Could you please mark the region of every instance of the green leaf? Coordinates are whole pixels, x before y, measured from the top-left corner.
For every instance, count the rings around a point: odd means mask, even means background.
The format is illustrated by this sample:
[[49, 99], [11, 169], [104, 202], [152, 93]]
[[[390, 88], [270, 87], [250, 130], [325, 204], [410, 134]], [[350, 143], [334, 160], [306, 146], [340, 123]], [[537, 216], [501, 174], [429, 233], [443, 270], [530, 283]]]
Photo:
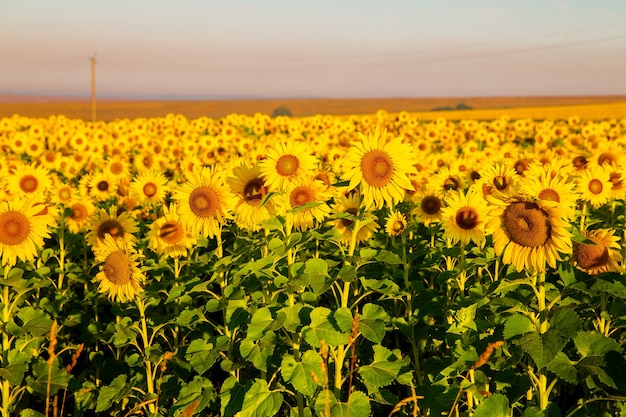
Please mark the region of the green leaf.
[[53, 322], [42, 310], [37, 310], [31, 306], [21, 307], [17, 315], [22, 322], [21, 328], [22, 332], [27, 332], [35, 336], [41, 336], [49, 333]]
[[116, 402], [123, 398], [127, 387], [126, 385], [127, 377], [125, 374], [119, 374], [108, 386], [100, 387], [95, 413], [106, 411]]
[[313, 396], [318, 385], [312, 375], [316, 375], [318, 381], [323, 382], [325, 378], [320, 365], [323, 360], [322, 356], [317, 352], [313, 350], [308, 350], [302, 356], [302, 362], [296, 361], [292, 355], [284, 355], [281, 366], [281, 372], [285, 381], [290, 382], [297, 391], [309, 397]]
[[52, 395], [56, 394], [59, 390], [66, 388], [69, 380], [69, 376], [64, 368], [60, 368], [59, 365], [58, 360], [55, 360], [52, 367], [50, 368], [47, 362], [41, 359], [32, 365], [32, 373], [33, 377], [28, 377], [26, 382], [29, 388], [43, 395], [46, 395], [48, 382], [50, 379], [50, 394]]
[[122, 317], [122, 319], [114, 325], [115, 331], [112, 338], [113, 344], [117, 347], [122, 347], [126, 345], [131, 341], [134, 341], [136, 337], [139, 333], [139, 329], [135, 325], [134, 321], [129, 317]]
[[557, 312], [550, 320], [550, 328], [554, 330], [558, 330], [565, 335], [572, 338], [576, 336], [582, 325], [582, 321], [576, 312], [572, 310], [568, 309], [564, 309]]
[[319, 258], [314, 258], [306, 261], [304, 272], [308, 277], [309, 284], [315, 295], [320, 295], [328, 289], [330, 284], [327, 283], [328, 273], [328, 266], [327, 262]]
[[241, 411], [244, 398], [246, 391], [251, 387], [251, 382], [248, 382], [245, 386], [238, 383], [237, 379], [232, 376], [226, 379], [223, 384], [220, 393], [220, 415], [227, 417], [231, 417]]
[[550, 363], [566, 344], [567, 340], [559, 331], [554, 331], [551, 329], [541, 336], [538, 332], [533, 332], [525, 334], [519, 339], [519, 343], [526, 353], [530, 354], [538, 369], [542, 369], [549, 363]]
[[546, 416], [538, 407], [532, 406], [531, 407], [527, 407], [522, 415], [522, 417], [546, 417]]
[[325, 390], [320, 392], [314, 406], [316, 414], [321, 417], [327, 417], [326, 409], [327, 405], [330, 410], [330, 417], [368, 416], [371, 415], [371, 410], [370, 401], [367, 395], [360, 391], [353, 391], [350, 396], [347, 402], [339, 402], [332, 391]]
[[559, 351], [552, 361], [547, 365], [547, 369], [554, 373], [561, 379], [571, 384], [577, 384], [578, 382], [577, 371], [574, 365], [570, 360], [565, 353]]
[[510, 410], [508, 398], [502, 394], [493, 394], [492, 396], [485, 399], [477, 406], [473, 414], [473, 417], [508, 417], [510, 414]]
[[377, 261], [386, 263], [392, 265], [398, 265], [402, 264], [402, 261], [398, 255], [394, 253], [387, 250], [382, 250], [374, 257]]
[[349, 333], [345, 332], [341, 332], [339, 328], [335, 325], [331, 312], [331, 310], [325, 307], [317, 307], [311, 311], [310, 317], [311, 319], [311, 324], [303, 328], [302, 333], [305, 340], [312, 346], [317, 347], [321, 346], [320, 341], [323, 340], [330, 346], [335, 346], [348, 343]]
[[358, 330], [365, 338], [377, 344], [381, 343], [385, 335], [385, 323], [389, 316], [382, 306], [369, 303], [363, 306], [362, 313], [359, 317], [359, 325]]
[[505, 340], [509, 340], [514, 337], [535, 331], [535, 327], [531, 320], [527, 317], [521, 314], [514, 314], [507, 319], [505, 323], [504, 328], [503, 335]]
[[201, 375], [211, 367], [219, 356], [219, 351], [213, 347], [213, 343], [208, 343], [201, 339], [196, 339], [191, 342], [187, 348], [185, 358], [191, 365], [193, 369]]
[[10, 364], [4, 368], [0, 368], [0, 379], [8, 381], [11, 385], [16, 386], [21, 385], [24, 375], [28, 370], [28, 365], [24, 363], [18, 364]]
[[349, 264], [344, 264], [346, 265], [343, 265], [339, 272], [337, 276], [337, 279], [342, 281], [345, 282], [353, 282], [357, 277], [356, 271], [355, 267]]
[[261, 379], [257, 379], [245, 394], [241, 412], [241, 417], [274, 417], [280, 409], [283, 401], [283, 397], [281, 393], [277, 391], [270, 391], [266, 381]]
[[176, 411], [186, 409], [193, 401], [199, 401], [199, 402], [196, 408], [196, 413], [206, 407], [209, 403], [215, 399], [216, 395], [215, 389], [212, 383], [209, 379], [196, 375], [192, 381], [182, 387], [178, 393], [177, 400], [173, 407], [169, 410], [171, 414], [169, 415], [177, 415]]
[[270, 309], [266, 307], [262, 307], [257, 310], [252, 316], [251, 320], [248, 326], [247, 339], [253, 340], [257, 340], [261, 338], [264, 334], [268, 328], [274, 321]]
[[620, 346], [618, 342], [597, 332], [590, 331], [586, 332], [579, 332], [574, 339], [574, 343], [579, 352], [582, 357], [591, 356], [603, 356], [609, 351], [613, 350], [621, 352]]
[[362, 248], [364, 249], [360, 249], [359, 254], [360, 257], [364, 259], [370, 259], [375, 257], [377, 253], [377, 251], [376, 249], [368, 248]]
[[273, 355], [276, 344], [276, 337], [274, 331], [268, 331], [260, 340], [256, 342], [249, 339], [244, 339], [240, 344], [240, 352], [242, 356], [248, 360], [258, 369], [263, 371], [267, 371], [268, 359]]
[[340, 330], [344, 332], [351, 332], [352, 326], [353, 317], [351, 311], [346, 307], [339, 307], [334, 311], [333, 315], [336, 322]]
[[380, 345], [373, 345], [374, 355], [374, 359], [372, 363], [358, 368], [358, 372], [366, 382], [376, 387], [382, 387], [390, 384], [399, 374], [403, 364], [390, 350]]

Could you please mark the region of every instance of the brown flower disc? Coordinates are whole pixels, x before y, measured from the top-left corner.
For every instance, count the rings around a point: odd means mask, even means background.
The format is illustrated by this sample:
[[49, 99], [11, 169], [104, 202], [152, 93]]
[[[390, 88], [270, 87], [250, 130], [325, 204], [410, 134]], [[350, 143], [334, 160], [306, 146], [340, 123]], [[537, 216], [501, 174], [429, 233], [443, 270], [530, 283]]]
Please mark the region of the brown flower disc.
[[197, 216], [206, 218], [214, 215], [218, 209], [219, 203], [219, 198], [215, 190], [207, 186], [203, 186], [195, 189], [189, 196], [189, 202], [191, 211]]
[[394, 172], [393, 162], [390, 157], [386, 152], [379, 150], [372, 150], [364, 155], [361, 161], [361, 169], [364, 179], [370, 186], [377, 187], [381, 187], [388, 184], [393, 176]]
[[26, 240], [30, 232], [30, 224], [27, 217], [22, 213], [15, 211], [8, 211], [0, 215], [0, 243], [7, 245], [16, 245], [20, 244]]
[[106, 257], [103, 271], [107, 279], [114, 284], [119, 285], [123, 285], [129, 283], [131, 280], [132, 273], [128, 256], [121, 251], [116, 251], [111, 253]]
[[609, 253], [608, 248], [600, 245], [578, 244], [574, 243], [573, 254], [573, 259], [577, 262], [578, 266], [584, 269], [591, 269], [601, 267], [607, 263], [609, 259]]
[[538, 194], [538, 198], [544, 200], [556, 202], [560, 202], [560, 198], [559, 193], [552, 189], [544, 189]]
[[429, 215], [435, 215], [441, 210], [442, 204], [441, 200], [435, 196], [427, 196], [423, 198], [421, 204], [421, 208], [423, 212]]
[[267, 194], [267, 190], [262, 179], [256, 178], [247, 182], [243, 190], [243, 197], [246, 202], [251, 205], [255, 206], [259, 206], [261, 202], [266, 195]]
[[507, 188], [508, 184], [506, 177], [499, 175], [495, 177], [494, 177], [493, 181], [492, 181], [495, 188], [500, 191], [504, 190]]
[[108, 234], [115, 238], [121, 238], [124, 236], [125, 232], [122, 226], [117, 220], [107, 219], [100, 224], [97, 231], [97, 235], [99, 239], [104, 240], [106, 235]]
[[100, 180], [96, 186], [98, 190], [103, 192], [108, 190], [109, 188], [109, 182], [104, 180], [101, 181]]
[[31, 193], [37, 190], [38, 186], [38, 181], [36, 177], [32, 175], [25, 175], [20, 178], [19, 182], [19, 186], [21, 190], [27, 193]]
[[142, 190], [145, 196], [149, 198], [154, 196], [158, 193], [158, 189], [157, 185], [152, 182], [148, 182], [143, 186]]
[[297, 207], [305, 205], [307, 203], [315, 201], [314, 199], [314, 195], [312, 191], [309, 187], [305, 186], [299, 186], [292, 191], [290, 195], [290, 203], [292, 207]]
[[84, 204], [80, 203], [76, 203], [71, 206], [71, 209], [72, 213], [70, 217], [73, 221], [80, 222], [86, 220], [86, 219], [88, 215], [87, 209]]
[[173, 245], [177, 243], [182, 239], [184, 235], [184, 231], [180, 223], [176, 221], [166, 221], [161, 227], [159, 231], [159, 235], [161, 239], [169, 245]]
[[457, 225], [461, 228], [465, 230], [471, 230], [475, 228], [478, 224], [478, 214], [474, 208], [470, 207], [463, 207], [458, 210], [455, 219]]
[[282, 176], [290, 176], [295, 174], [299, 167], [299, 161], [297, 157], [293, 155], [287, 154], [288, 155], [283, 155], [277, 160], [275, 168], [277, 173]]
[[551, 235], [551, 227], [548, 216], [536, 203], [530, 202], [514, 202], [507, 207], [504, 211], [502, 221], [504, 227], [508, 235], [513, 242], [521, 246], [534, 248], [542, 246], [547, 242]]
[[589, 191], [593, 194], [598, 194], [602, 193], [603, 189], [603, 185], [601, 181], [595, 178], [590, 181], [589, 180], [588, 187]]

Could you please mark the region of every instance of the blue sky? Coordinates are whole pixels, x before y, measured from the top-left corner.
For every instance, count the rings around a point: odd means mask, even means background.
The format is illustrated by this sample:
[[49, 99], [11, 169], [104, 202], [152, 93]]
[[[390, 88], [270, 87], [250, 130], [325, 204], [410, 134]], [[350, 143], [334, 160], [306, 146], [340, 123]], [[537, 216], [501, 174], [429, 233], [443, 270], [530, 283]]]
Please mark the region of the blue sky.
[[90, 96], [90, 56], [96, 54], [98, 98], [185, 98], [412, 97], [571, 95], [626, 94], [626, 1], [622, 0], [438, 0], [263, 0], [168, 0], [0, 0], [0, 94]]

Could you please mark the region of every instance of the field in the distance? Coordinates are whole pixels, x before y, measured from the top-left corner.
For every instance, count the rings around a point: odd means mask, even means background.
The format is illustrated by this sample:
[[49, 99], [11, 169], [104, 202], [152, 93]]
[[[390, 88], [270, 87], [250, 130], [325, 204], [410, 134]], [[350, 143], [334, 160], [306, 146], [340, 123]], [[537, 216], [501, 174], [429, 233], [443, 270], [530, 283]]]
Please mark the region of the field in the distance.
[[[355, 114], [372, 114], [382, 108], [390, 113], [405, 111], [416, 113], [424, 119], [443, 117], [453, 120], [464, 119], [493, 119], [507, 113], [511, 118], [556, 118], [574, 115], [594, 119], [626, 117], [626, 96], [559, 96], [555, 97], [522, 97], [416, 98], [352, 99], [276, 99], [194, 100], [182, 101], [174, 100], [150, 101], [101, 99], [97, 103], [97, 119], [108, 121], [117, 119], [145, 117], [162, 117], [170, 113], [183, 115], [191, 119], [203, 116], [218, 118], [232, 113], [252, 115], [256, 113], [272, 114], [276, 108], [287, 107], [295, 117], [319, 114], [344, 115]], [[69, 99], [45, 97], [11, 96], [0, 96], [0, 118], [17, 114], [30, 117], [47, 117], [54, 114], [62, 114], [70, 118], [91, 120], [91, 101], [87, 99]]]

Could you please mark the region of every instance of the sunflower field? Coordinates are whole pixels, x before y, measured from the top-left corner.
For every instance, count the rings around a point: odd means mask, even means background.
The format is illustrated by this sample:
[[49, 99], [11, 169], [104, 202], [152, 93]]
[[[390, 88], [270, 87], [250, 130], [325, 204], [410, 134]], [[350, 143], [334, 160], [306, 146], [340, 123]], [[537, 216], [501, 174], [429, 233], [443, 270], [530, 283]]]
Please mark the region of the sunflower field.
[[423, 120], [407, 112], [391, 114], [382, 110], [370, 115], [292, 117], [257, 114], [188, 120], [183, 115], [95, 122], [56, 116], [34, 119], [17, 115], [0, 119], [0, 330], [3, 344], [0, 359], [0, 416], [315, 416], [324, 417], [395, 416], [553, 417], [626, 416], [626, 277], [625, 273], [626, 119], [589, 120], [575, 116], [563, 119]]

